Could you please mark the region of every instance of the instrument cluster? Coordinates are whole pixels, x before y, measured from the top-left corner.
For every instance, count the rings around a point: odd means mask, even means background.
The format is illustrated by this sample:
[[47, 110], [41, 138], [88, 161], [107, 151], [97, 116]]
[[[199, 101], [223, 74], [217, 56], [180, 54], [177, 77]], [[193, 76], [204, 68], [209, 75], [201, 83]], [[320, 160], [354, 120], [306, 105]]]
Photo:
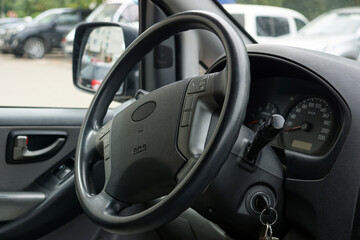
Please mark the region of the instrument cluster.
[[271, 144], [273, 147], [316, 156], [324, 155], [329, 152], [335, 142], [339, 132], [341, 124], [341, 112], [338, 106], [327, 89], [315, 82], [304, 79], [288, 78], [279, 78], [274, 77], [268, 78], [258, 79], [252, 82], [251, 93], [246, 118], [244, 124], [254, 131], [258, 129], [261, 124], [274, 114], [281, 114], [286, 120], [283, 132]]

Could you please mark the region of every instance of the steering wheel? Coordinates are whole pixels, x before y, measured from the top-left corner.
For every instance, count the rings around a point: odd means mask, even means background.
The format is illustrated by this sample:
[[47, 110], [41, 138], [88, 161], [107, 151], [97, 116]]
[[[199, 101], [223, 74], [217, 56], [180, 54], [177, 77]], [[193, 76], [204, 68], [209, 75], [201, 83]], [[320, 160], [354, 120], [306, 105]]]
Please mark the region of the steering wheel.
[[[244, 119], [249, 96], [250, 78], [249, 62], [245, 46], [237, 30], [227, 21], [215, 14], [202, 11], [190, 11], [176, 14], [152, 26], [138, 37], [127, 49], [111, 70], [97, 92], [88, 110], [80, 132], [75, 164], [76, 191], [80, 202], [86, 214], [96, 223], [109, 231], [125, 234], [140, 233], [155, 229], [177, 217], [192, 204], [196, 197], [204, 191], [215, 178], [229, 155], [238, 135]], [[117, 114], [103, 126], [103, 122], [108, 108], [117, 90], [129, 72], [153, 47], [175, 34], [192, 29], [203, 29], [211, 31], [220, 39], [226, 52], [227, 66], [221, 72], [199, 76], [169, 84], [144, 96]], [[104, 159], [105, 177], [105, 186], [99, 194], [95, 191], [91, 176], [92, 165], [100, 159]], [[147, 202], [154, 199], [160, 199], [156, 204], [138, 213], [128, 215], [123, 213], [126, 208], [135, 204]]]

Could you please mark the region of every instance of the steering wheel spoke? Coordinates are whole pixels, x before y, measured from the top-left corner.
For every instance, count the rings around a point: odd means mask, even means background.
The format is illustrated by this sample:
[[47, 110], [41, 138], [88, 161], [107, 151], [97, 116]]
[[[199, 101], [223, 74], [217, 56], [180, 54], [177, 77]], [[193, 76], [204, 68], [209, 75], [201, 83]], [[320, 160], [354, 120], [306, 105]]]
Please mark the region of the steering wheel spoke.
[[212, 76], [208, 79], [210, 80], [210, 84], [209, 85], [213, 87], [209, 93], [211, 95], [215, 98], [219, 98], [223, 100], [225, 99], [227, 89], [227, 85], [229, 81], [229, 80], [227, 77], [227, 68], [226, 68], [222, 70], [222, 71], [204, 75], [207, 76]]
[[100, 192], [94, 199], [95, 204], [100, 204], [103, 206], [99, 209], [102, 209], [103, 213], [108, 215], [111, 216], [120, 216], [122, 211], [131, 206], [131, 205], [123, 203], [113, 197], [107, 193], [104, 190]]
[[112, 120], [111, 120], [103, 126], [100, 130], [96, 132], [96, 148], [99, 153], [104, 159], [106, 162], [109, 158], [110, 160], [110, 142], [111, 134]]
[[87, 204], [89, 208], [87, 209], [92, 213], [90, 214], [98, 215], [102, 215], [106, 216], [107, 220], [111, 225], [111, 218], [116, 217], [121, 215], [122, 211], [126, 209], [131, 206], [131, 205], [123, 203], [114, 198], [103, 190], [100, 193], [91, 195], [87, 195], [86, 198], [87, 200], [85, 204]]
[[211, 137], [213, 126], [217, 125], [218, 115], [222, 108], [226, 92], [226, 86], [227, 82], [226, 77], [226, 71], [216, 73], [203, 75], [192, 78], [189, 82], [185, 96], [182, 110], [182, 114], [177, 143], [179, 150], [184, 156], [187, 159], [193, 158], [197, 159], [203, 152], [207, 143]]
[[111, 132], [112, 124], [113, 120], [110, 120], [102, 127], [96, 132], [96, 136], [95, 139], [97, 152], [101, 155], [103, 160], [104, 160], [105, 180], [105, 186], [106, 186], [111, 174], [111, 146], [110, 142], [111, 138]]

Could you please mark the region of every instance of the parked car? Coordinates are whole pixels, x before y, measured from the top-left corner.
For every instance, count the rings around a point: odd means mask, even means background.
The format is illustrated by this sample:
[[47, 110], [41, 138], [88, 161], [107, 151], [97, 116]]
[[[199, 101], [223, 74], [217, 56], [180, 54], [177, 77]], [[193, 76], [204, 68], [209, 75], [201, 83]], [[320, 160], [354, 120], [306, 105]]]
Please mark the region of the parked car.
[[79, 81], [82, 82], [79, 84], [81, 84], [88, 88], [95, 90], [97, 90], [103, 80], [113, 64], [109, 63], [102, 62], [98, 62], [95, 64], [91, 63], [87, 65], [82, 69], [80, 73], [80, 77]]
[[[90, 14], [85, 21], [88, 22], [104, 21], [115, 22], [130, 24], [138, 28], [138, 6], [136, 2], [131, 0], [111, 0], [103, 3]], [[73, 48], [73, 42], [75, 35], [75, 28], [73, 28], [66, 36], [62, 41], [62, 48], [66, 55], [71, 56]]]
[[334, 10], [323, 14], [312, 21], [309, 24], [296, 34], [292, 36], [285, 36], [279, 39], [279, 44], [298, 47], [325, 52], [355, 60], [360, 60], [360, 7], [353, 7], [349, 8], [346, 8]]
[[22, 23], [13, 25], [8, 29], [4, 39], [3, 48], [10, 50], [15, 55], [20, 57], [25, 54], [31, 58], [42, 58], [46, 52], [48, 52], [55, 48], [60, 48], [61, 39], [79, 22], [86, 18], [90, 14], [90, 10], [63, 8], [53, 9], [44, 12], [34, 19], [33, 23]]
[[2, 53], [6, 53], [10, 52], [8, 51], [4, 48], [4, 40], [7, 30], [13, 26], [15, 24], [27, 22], [31, 22], [33, 18], [29, 17], [25, 17], [27, 18], [8, 18], [0, 19], [0, 50]]
[[223, 6], [235, 19], [239, 23], [240, 23], [251, 36], [260, 43], [272, 43], [276, 41], [276, 38], [285, 35], [295, 35], [298, 30], [305, 26], [308, 22], [307, 18], [299, 12], [289, 9], [277, 7], [270, 6], [237, 4], [224, 4]]
[[25, 18], [6, 18], [0, 19], [0, 27], [8, 24], [17, 23], [27, 21], [31, 21], [31, 17], [27, 17]]

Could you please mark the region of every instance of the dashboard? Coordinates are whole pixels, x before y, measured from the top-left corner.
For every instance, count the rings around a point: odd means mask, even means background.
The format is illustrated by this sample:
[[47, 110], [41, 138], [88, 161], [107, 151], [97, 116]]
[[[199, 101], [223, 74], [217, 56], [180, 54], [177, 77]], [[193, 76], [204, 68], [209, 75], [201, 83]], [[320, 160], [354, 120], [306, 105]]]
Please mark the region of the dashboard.
[[286, 120], [283, 132], [271, 144], [281, 162], [286, 168], [286, 176], [294, 179], [311, 180], [322, 179], [330, 172], [341, 150], [342, 145], [346, 137], [350, 114], [346, 105], [341, 97], [330, 85], [326, 80], [304, 66], [291, 61], [273, 56], [260, 54], [249, 54], [251, 69], [251, 89], [246, 118], [244, 124], [256, 131], [257, 121], [261, 122], [272, 111], [282, 115]]
[[[250, 220], [242, 213], [246, 206], [238, 203], [247, 200], [240, 192], [252, 191], [256, 186], [269, 187], [274, 190], [279, 206], [286, 201], [284, 213], [288, 221], [295, 224], [312, 236], [322, 236], [325, 231], [333, 232], [325, 236], [337, 236], [330, 239], [344, 239], [345, 234], [350, 234], [355, 211], [355, 206], [359, 206], [359, 176], [358, 145], [357, 139], [360, 133], [360, 128], [355, 120], [360, 118], [359, 112], [349, 110], [358, 109], [360, 101], [354, 91], [360, 84], [356, 78], [359, 68], [350, 61], [300, 49], [266, 45], [247, 45], [249, 55], [251, 80], [250, 95], [242, 130], [246, 132], [250, 129], [254, 133], [262, 123], [272, 114], [281, 114], [287, 120], [283, 131], [261, 156], [264, 165], [258, 165], [257, 172], [241, 164], [241, 154], [231, 154], [217, 180], [207, 192], [207, 196], [202, 197], [196, 207], [204, 215], [224, 226], [239, 228], [242, 219]], [[268, 169], [273, 153], [280, 162], [283, 178]], [[207, 72], [220, 72], [226, 65], [225, 58], [220, 58]], [[220, 217], [208, 212], [209, 206], [216, 210], [216, 206], [221, 206]], [[328, 209], [336, 209], [336, 223], [332, 224], [335, 214]], [[244, 138], [240, 136], [237, 144], [242, 144]], [[251, 184], [251, 189], [244, 185], [244, 181]], [[240, 230], [245, 232], [249, 226]], [[281, 195], [284, 188], [287, 193]], [[313, 239], [308, 236], [302, 239]], [[250, 144], [252, 138], [248, 137]]]
[[[281, 114], [286, 120], [283, 132], [270, 144], [280, 160], [286, 168], [286, 176], [294, 179], [311, 180], [321, 179], [328, 174], [336, 160], [346, 136], [350, 115], [346, 105], [340, 96], [330, 85], [327, 81], [305, 67], [289, 60], [269, 55], [256, 53], [249, 53], [251, 72], [251, 83], [250, 96], [244, 125], [255, 132], [261, 124], [274, 114]], [[220, 58], [206, 72], [218, 72], [226, 66], [225, 58]]]

